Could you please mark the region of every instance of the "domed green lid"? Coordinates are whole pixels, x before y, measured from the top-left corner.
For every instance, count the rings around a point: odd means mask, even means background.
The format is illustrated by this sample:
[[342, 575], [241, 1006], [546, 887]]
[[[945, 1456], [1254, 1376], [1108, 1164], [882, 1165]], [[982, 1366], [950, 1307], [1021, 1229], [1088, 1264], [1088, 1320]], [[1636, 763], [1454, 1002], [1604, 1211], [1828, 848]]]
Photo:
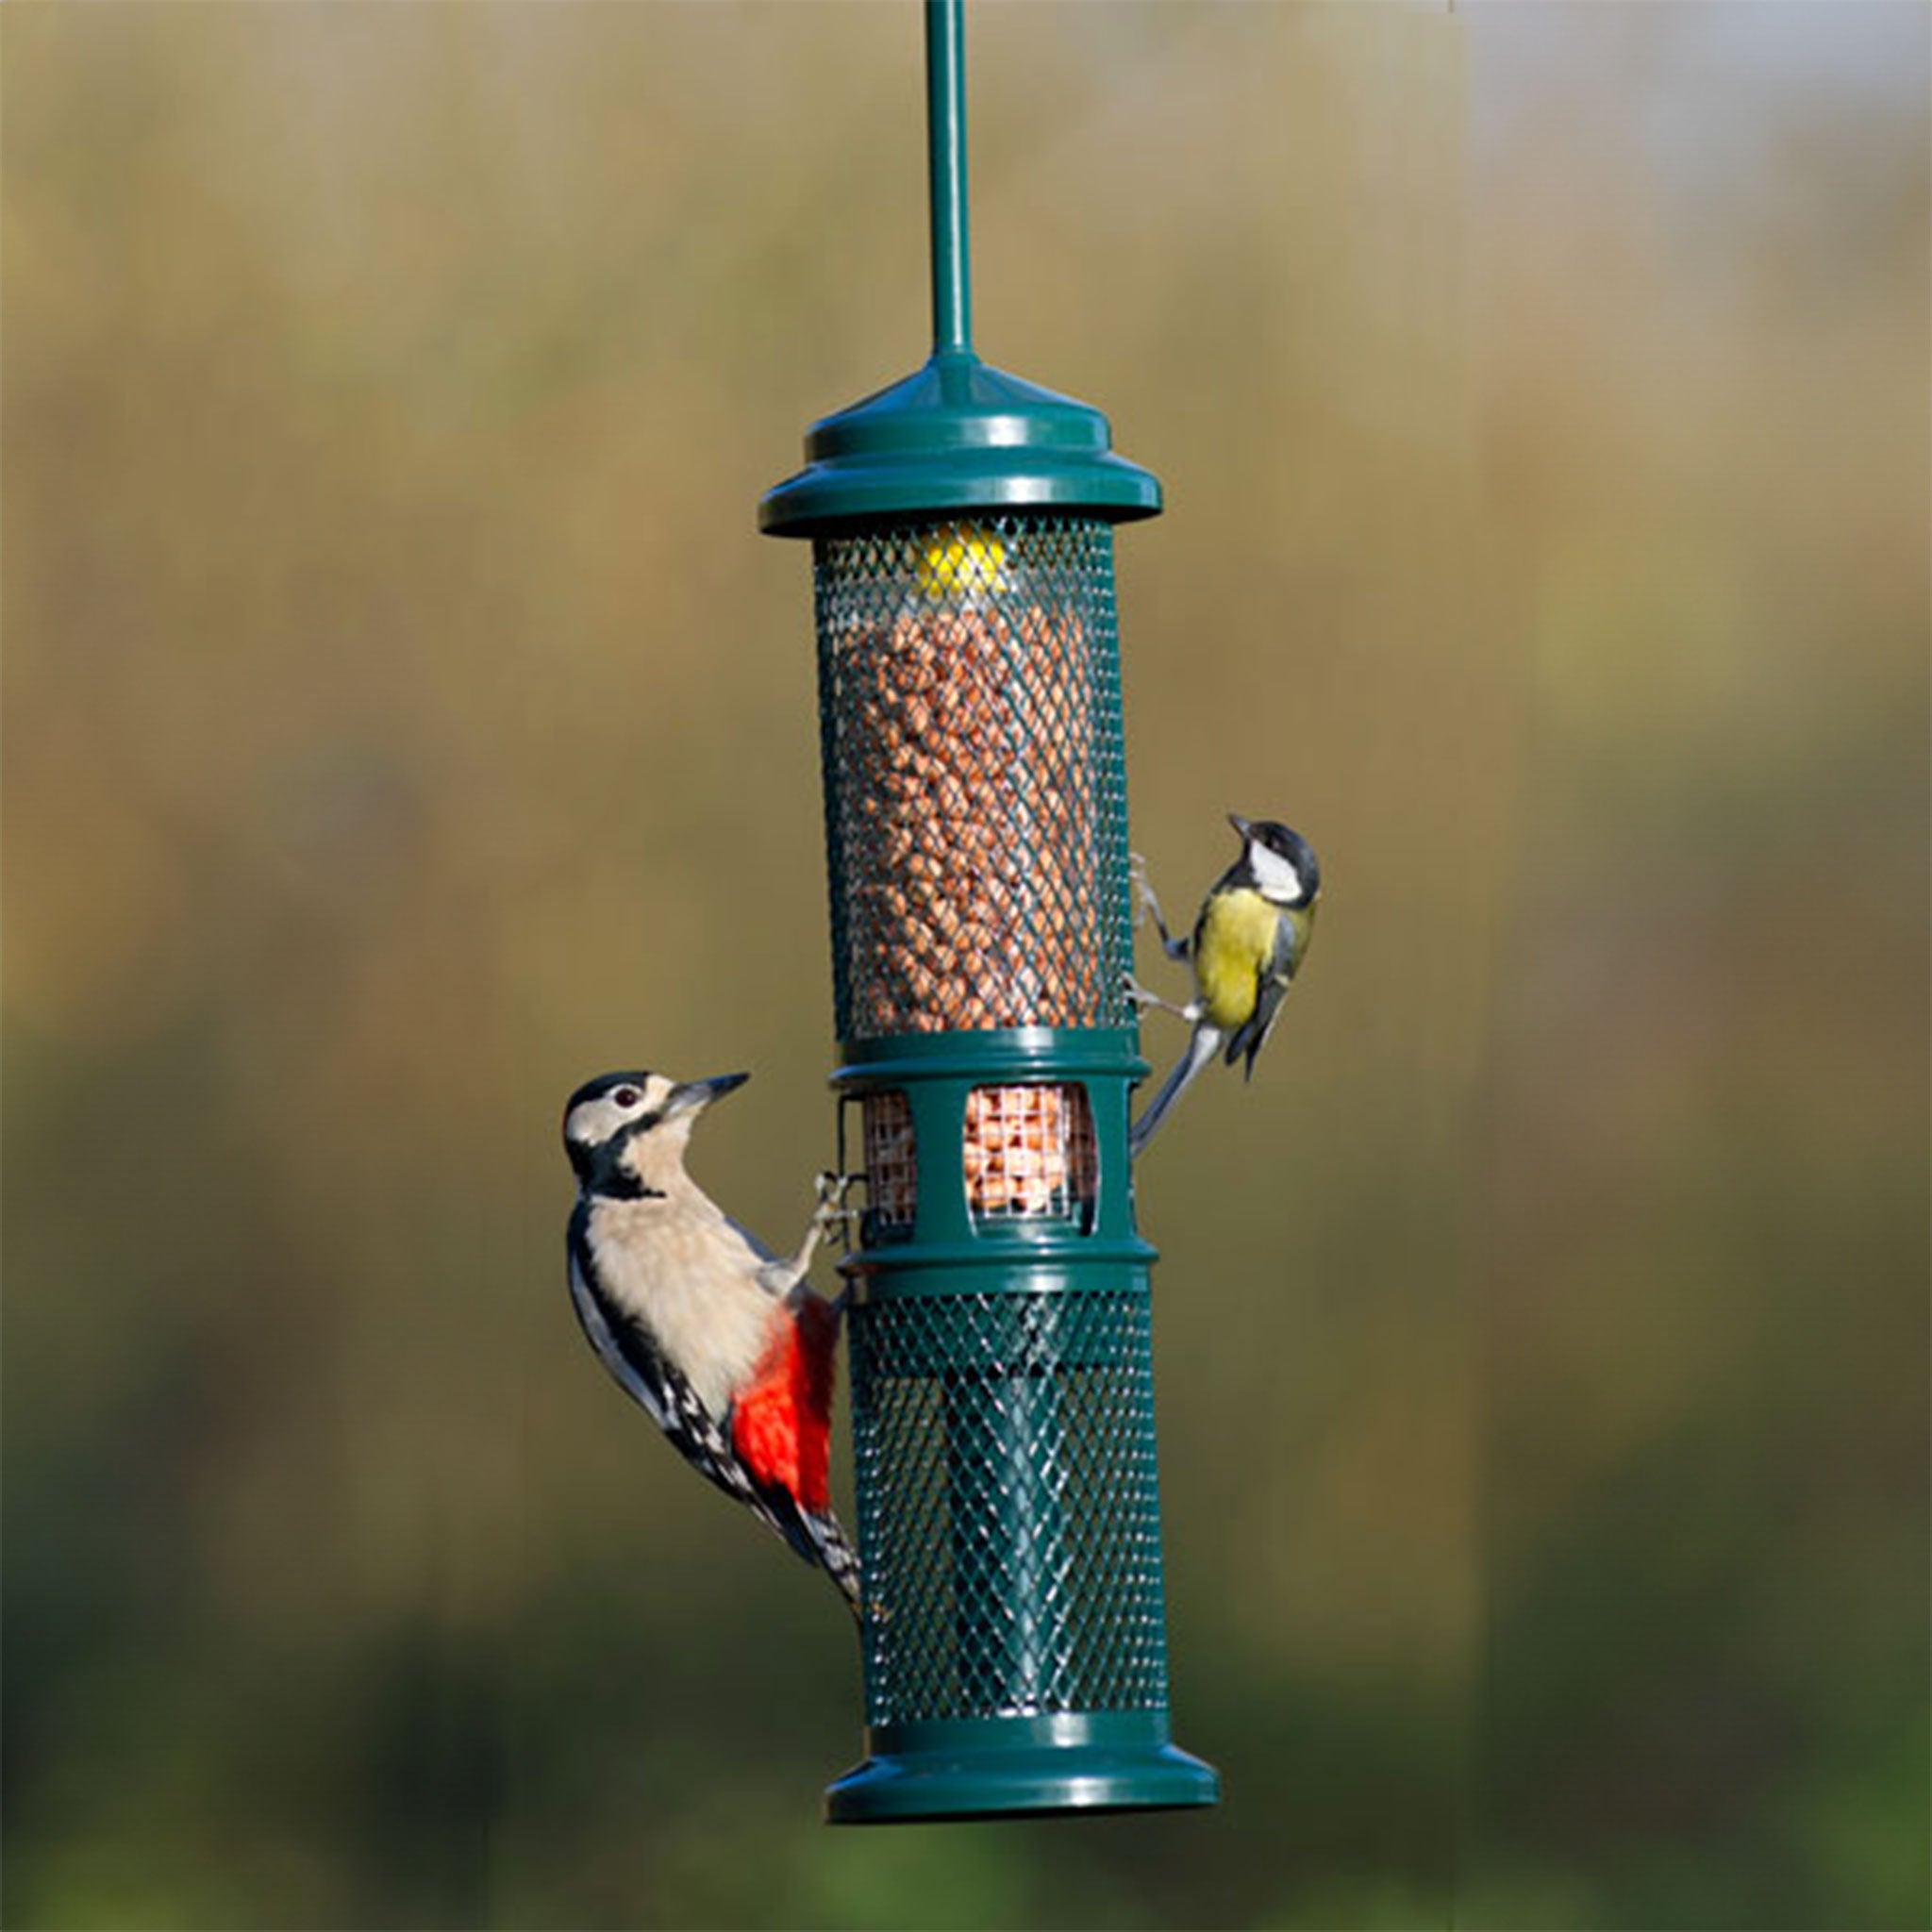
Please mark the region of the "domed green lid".
[[962, 0], [925, 0], [934, 353], [917, 373], [815, 425], [806, 438], [807, 467], [762, 496], [758, 527], [771, 535], [808, 536], [845, 523], [969, 509], [1086, 510], [1111, 521], [1152, 516], [1161, 508], [1158, 478], [1112, 452], [1108, 421], [1099, 410], [986, 365], [972, 350], [967, 222]]
[[1108, 421], [1100, 410], [993, 368], [966, 349], [941, 349], [916, 373], [814, 425], [806, 438], [807, 468], [765, 493], [759, 505], [759, 527], [768, 534], [804, 536], [850, 521], [970, 509], [1086, 509], [1114, 522], [1151, 516], [1162, 507], [1157, 477], [1112, 451]]

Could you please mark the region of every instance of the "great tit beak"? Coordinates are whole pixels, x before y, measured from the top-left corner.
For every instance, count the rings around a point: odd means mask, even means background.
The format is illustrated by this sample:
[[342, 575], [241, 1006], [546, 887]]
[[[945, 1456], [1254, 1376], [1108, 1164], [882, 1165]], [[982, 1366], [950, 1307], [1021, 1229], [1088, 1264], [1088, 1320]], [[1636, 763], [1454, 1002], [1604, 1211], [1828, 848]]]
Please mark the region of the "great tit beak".
[[1227, 816], [1229, 824], [1245, 842], [1251, 838], [1253, 830], [1252, 822], [1238, 813], [1230, 812]]
[[737, 1073], [708, 1079], [683, 1083], [674, 1088], [661, 1110], [666, 1118], [704, 1108], [716, 1100], [742, 1086], [751, 1076], [745, 1073]]

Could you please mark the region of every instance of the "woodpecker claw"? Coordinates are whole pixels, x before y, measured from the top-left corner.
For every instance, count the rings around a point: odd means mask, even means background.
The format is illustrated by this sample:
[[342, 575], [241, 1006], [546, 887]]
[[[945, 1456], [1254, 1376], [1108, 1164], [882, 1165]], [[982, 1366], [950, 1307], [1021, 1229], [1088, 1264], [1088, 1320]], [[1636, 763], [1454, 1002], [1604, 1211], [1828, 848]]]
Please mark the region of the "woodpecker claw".
[[816, 1204], [812, 1224], [824, 1235], [838, 1234], [848, 1241], [851, 1224], [858, 1210], [849, 1205], [846, 1198], [852, 1184], [860, 1177], [857, 1174], [825, 1170], [817, 1174], [815, 1183]]
[[859, 1176], [854, 1174], [826, 1170], [819, 1173], [815, 1178], [816, 1194], [820, 1207], [832, 1206], [843, 1211], [845, 1207], [845, 1197], [851, 1186]]

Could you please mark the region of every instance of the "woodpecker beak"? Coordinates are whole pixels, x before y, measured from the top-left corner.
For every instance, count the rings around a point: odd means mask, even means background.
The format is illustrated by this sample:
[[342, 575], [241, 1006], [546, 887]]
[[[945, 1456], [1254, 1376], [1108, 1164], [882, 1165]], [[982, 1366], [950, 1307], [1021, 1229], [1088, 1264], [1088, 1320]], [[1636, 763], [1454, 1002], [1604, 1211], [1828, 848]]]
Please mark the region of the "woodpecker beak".
[[704, 1080], [683, 1083], [674, 1088], [662, 1109], [663, 1115], [668, 1118], [701, 1109], [744, 1084], [751, 1076], [745, 1073], [738, 1073]]
[[1228, 822], [1240, 837], [1246, 842], [1252, 836], [1252, 822], [1238, 813], [1231, 812], [1227, 814]]

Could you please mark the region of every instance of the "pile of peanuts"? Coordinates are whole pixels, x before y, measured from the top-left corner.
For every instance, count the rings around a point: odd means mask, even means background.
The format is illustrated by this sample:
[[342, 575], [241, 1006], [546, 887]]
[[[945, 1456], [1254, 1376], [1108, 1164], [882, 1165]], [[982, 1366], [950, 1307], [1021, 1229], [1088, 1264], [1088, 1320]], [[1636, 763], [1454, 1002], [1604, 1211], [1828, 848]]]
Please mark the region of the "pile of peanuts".
[[1096, 1153], [1083, 1089], [1077, 1087], [1017, 1086], [975, 1089], [969, 1096], [965, 1118], [964, 1164], [970, 1204], [975, 1215], [1071, 1218], [1078, 1208], [1092, 1200]]
[[[1083, 1090], [1076, 1086], [1024, 1085], [973, 1089], [965, 1111], [963, 1162], [969, 1204], [976, 1217], [1072, 1219], [1093, 1199], [1096, 1169], [1095, 1141]], [[907, 1227], [913, 1223], [917, 1187], [916, 1153], [910, 1110], [903, 1093], [890, 1091], [867, 1096], [863, 1111], [870, 1206], [887, 1226]]]
[[1009, 618], [994, 608], [923, 608], [848, 632], [838, 643], [844, 722], [840, 755], [846, 792], [848, 941], [858, 1028], [863, 1035], [1093, 1024], [1107, 1006], [1093, 939], [1097, 924], [1091, 714], [1081, 625], [1030, 606]]

